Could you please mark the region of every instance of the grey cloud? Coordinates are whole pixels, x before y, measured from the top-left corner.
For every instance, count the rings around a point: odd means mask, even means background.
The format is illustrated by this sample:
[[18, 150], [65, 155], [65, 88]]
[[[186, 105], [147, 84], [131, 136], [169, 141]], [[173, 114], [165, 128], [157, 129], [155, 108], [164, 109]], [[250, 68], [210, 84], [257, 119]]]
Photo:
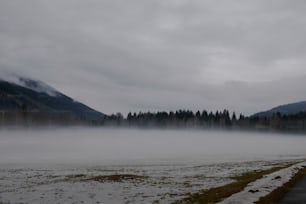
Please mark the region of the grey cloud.
[[305, 1], [267, 0], [252, 1], [248, 0], [222, 1], [200, 0], [135, 0], [127, 2], [123, 0], [104, 1], [92, 0], [58, 0], [50, 1], [44, 0], [12, 1], [6, 0], [0, 2], [0, 74], [8, 71], [42, 80], [71, 96], [107, 113], [122, 111], [149, 109], [166, 109], [187, 108], [196, 109], [205, 108], [210, 109], [229, 108], [238, 112], [250, 113], [275, 104], [305, 99], [304, 89], [301, 81], [306, 75], [305, 62], [306, 48], [306, 28], [305, 13], [306, 5]]

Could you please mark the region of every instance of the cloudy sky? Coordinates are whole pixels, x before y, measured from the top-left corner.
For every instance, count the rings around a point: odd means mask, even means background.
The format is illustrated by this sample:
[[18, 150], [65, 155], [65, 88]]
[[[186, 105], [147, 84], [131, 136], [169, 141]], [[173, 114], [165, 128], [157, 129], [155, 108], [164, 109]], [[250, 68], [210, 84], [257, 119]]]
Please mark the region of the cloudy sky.
[[2, 77], [9, 73], [13, 73], [43, 81], [66, 94], [105, 113], [155, 110], [198, 109], [216, 110], [226, 108], [237, 113], [249, 114], [281, 104], [306, 100], [306, 0], [129, 0], [0, 0], [0, 73]]

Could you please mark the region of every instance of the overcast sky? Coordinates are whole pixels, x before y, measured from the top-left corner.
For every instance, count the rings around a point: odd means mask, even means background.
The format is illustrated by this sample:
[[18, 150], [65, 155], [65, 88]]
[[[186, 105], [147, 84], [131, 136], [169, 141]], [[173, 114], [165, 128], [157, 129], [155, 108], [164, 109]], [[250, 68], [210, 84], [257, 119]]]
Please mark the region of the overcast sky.
[[43, 81], [64, 93], [104, 113], [156, 110], [197, 109], [217, 110], [226, 108], [237, 113], [249, 114], [281, 104], [306, 100], [306, 0], [143, 0], [0, 0], [0, 74], [14, 73]]

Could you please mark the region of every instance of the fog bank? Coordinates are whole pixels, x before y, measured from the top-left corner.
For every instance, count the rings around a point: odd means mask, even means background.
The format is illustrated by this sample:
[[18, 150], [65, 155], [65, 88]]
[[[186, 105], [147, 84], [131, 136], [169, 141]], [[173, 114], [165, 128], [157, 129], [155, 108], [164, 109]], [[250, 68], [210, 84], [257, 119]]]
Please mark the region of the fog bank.
[[302, 136], [252, 133], [240, 132], [202, 131], [197, 131], [183, 130], [179, 131], [169, 130], [147, 130], [84, 128], [78, 128], [76, 129], [64, 129], [54, 130], [50, 129], [38, 130], [0, 130], [0, 164], [11, 163], [23, 164], [40, 163], [44, 164], [48, 163], [69, 164], [121, 165], [134, 164], [166, 164], [173, 163], [188, 164], [194, 162], [218, 162], [255, 160], [274, 159], [299, 156], [306, 157], [306, 137]]

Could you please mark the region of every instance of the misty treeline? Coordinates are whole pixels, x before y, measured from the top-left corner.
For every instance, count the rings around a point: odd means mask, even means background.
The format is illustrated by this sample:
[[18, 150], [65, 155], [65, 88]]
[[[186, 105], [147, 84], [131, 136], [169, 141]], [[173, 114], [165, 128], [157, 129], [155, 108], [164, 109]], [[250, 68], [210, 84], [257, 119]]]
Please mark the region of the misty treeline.
[[248, 117], [241, 114], [238, 117], [235, 112], [231, 113], [227, 110], [213, 112], [209, 112], [205, 110], [194, 112], [190, 110], [180, 110], [176, 111], [172, 111], [168, 112], [164, 111], [160, 112], [148, 112], [130, 113], [125, 117], [120, 113], [110, 115], [105, 118], [103, 125], [108, 126], [131, 127], [140, 127], [179, 128], [191, 128], [214, 129], [231, 129], [254, 130], [268, 130], [291, 131], [306, 131], [306, 112], [301, 112], [297, 114], [288, 115], [276, 113], [266, 117]]
[[189, 110], [179, 110], [174, 112], [172, 111], [168, 112], [162, 111], [164, 112], [153, 112], [155, 113], [150, 112], [142, 113], [144, 112], [134, 113], [128, 113], [127, 117], [123, 117], [122, 113], [113, 114], [107, 117], [105, 121], [105, 125], [131, 126], [150, 127], [189, 127], [220, 126], [224, 127], [232, 125], [233, 118], [237, 118], [234, 113], [231, 117], [229, 111], [225, 110], [222, 112], [218, 111], [214, 113], [205, 111], [198, 111], [195, 113]]
[[58, 125], [62, 126], [83, 125], [97, 126], [114, 127], [129, 127], [152, 128], [186, 128], [209, 129], [257, 130], [272, 131], [281, 131], [306, 132], [306, 111], [295, 114], [288, 115], [279, 113], [276, 113], [269, 116], [263, 117], [245, 116], [240, 113], [238, 117], [235, 112], [231, 113], [227, 110], [213, 112], [209, 112], [205, 110], [201, 111], [181, 110], [166, 112], [167, 111], [153, 112], [140, 112], [128, 113], [125, 118], [121, 113], [112, 114], [96, 120], [90, 120], [85, 117], [80, 117], [68, 111], [49, 112], [41, 111], [28, 111], [24, 109], [13, 111], [0, 111], [0, 126], [5, 126], [9, 125], [14, 126], [25, 126], [29, 127], [33, 126]]
[[13, 111], [1, 111], [0, 109], [0, 127], [3, 126], [35, 126], [58, 125], [62, 126], [71, 125], [77, 125], [90, 124], [94, 124], [94, 121], [90, 121], [90, 122], [82, 120], [81, 118], [77, 118], [72, 112], [66, 111], [51, 112], [49, 111], [28, 111], [23, 108], [24, 109]]

